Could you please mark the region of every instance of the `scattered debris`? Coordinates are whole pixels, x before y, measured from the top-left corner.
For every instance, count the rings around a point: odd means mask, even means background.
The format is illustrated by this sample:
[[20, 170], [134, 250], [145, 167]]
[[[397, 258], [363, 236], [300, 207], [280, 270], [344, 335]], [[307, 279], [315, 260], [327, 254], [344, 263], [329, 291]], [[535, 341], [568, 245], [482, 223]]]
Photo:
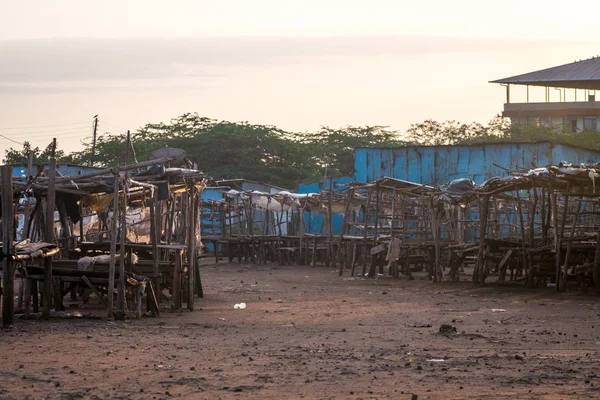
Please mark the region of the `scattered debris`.
[[442, 324], [439, 329], [439, 333], [442, 334], [448, 335], [451, 334], [456, 334], [457, 332], [457, 331], [456, 327], [448, 324]]
[[418, 323], [408, 324], [407, 327], [416, 328], [427, 328], [432, 327], [432, 325], [427, 323], [420, 322], [416, 322]]

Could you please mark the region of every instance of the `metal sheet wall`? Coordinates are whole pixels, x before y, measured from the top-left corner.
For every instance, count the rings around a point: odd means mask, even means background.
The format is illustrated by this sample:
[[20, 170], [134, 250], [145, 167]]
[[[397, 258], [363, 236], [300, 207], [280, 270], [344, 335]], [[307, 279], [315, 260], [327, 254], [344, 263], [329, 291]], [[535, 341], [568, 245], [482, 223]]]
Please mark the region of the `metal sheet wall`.
[[355, 150], [355, 181], [372, 182], [384, 176], [433, 185], [444, 184], [458, 178], [470, 178], [479, 183], [496, 176], [506, 176], [506, 170], [528, 169], [566, 161], [575, 163], [594, 162], [600, 161], [600, 152], [563, 145], [547, 143], [489, 143], [483, 144], [448, 146], [414, 146], [399, 148], [359, 148]]

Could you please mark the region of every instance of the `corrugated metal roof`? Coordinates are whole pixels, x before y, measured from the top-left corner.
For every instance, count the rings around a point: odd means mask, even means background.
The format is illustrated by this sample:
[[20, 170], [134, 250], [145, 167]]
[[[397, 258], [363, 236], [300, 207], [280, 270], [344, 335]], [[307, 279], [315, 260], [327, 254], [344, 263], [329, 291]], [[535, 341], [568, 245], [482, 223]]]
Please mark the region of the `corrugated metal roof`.
[[559, 87], [600, 90], [600, 57], [596, 57], [590, 59], [545, 69], [494, 81], [490, 83], [497, 83], [540, 86]]

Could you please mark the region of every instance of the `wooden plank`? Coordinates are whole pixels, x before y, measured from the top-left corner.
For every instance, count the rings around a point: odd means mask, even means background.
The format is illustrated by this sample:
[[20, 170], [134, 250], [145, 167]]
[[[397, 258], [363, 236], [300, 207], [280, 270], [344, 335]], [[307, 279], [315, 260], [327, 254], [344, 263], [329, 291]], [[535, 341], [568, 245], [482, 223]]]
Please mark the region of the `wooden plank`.
[[175, 252], [175, 261], [173, 269], [172, 301], [173, 299], [174, 308], [178, 310], [181, 309], [181, 277], [182, 263], [183, 265], [182, 258], [182, 251]]
[[[55, 201], [56, 161], [55, 156], [56, 139], [53, 139], [52, 146], [52, 152], [49, 164], [48, 179], [48, 188], [46, 198], [46, 202], [45, 229], [45, 241], [49, 243], [54, 243], [54, 219]], [[52, 301], [52, 257], [44, 257], [44, 286], [43, 307], [42, 314], [43, 318], [49, 318]]]
[[198, 251], [196, 240], [196, 233], [200, 230], [199, 221], [200, 199], [200, 192], [194, 189], [194, 206], [193, 210], [194, 214], [194, 224], [193, 222], [194, 236], [193, 249], [194, 259], [195, 281], [196, 293], [199, 298], [204, 298], [203, 290], [200, 273], [199, 264], [197, 261], [197, 257]]
[[187, 237], [188, 255], [187, 253], [188, 263], [188, 291], [187, 308], [192, 312], [194, 308], [195, 282], [195, 227], [194, 218], [195, 220], [194, 204], [194, 199], [195, 191], [192, 187], [188, 196], [188, 206], [189, 208], [187, 214], [188, 220], [187, 229], [188, 227]]
[[12, 328], [14, 321], [14, 264], [11, 258], [13, 247], [14, 209], [13, 202], [12, 179], [12, 166], [3, 166], [1, 171], [2, 185], [2, 236], [3, 244], [2, 251], [6, 256], [3, 262], [2, 297], [2, 324], [3, 328]]
[[[90, 281], [85, 275], [81, 277], [81, 279], [92, 291], [104, 305], [104, 306], [108, 307], [108, 303], [104, 297]], [[109, 296], [110, 298], [110, 294], [109, 292]]]
[[509, 249], [504, 256], [498, 265], [498, 270], [501, 270], [512, 254], [514, 250], [515, 249]]
[[[156, 222], [156, 210], [155, 206], [156, 198], [154, 191], [151, 191], [151, 197], [148, 203], [148, 207], [150, 212], [150, 238], [152, 249], [152, 263], [154, 274], [159, 274], [160, 272], [158, 253], [157, 241], [156, 229], [157, 231]], [[147, 292], [147, 308], [149, 312], [152, 307], [152, 302], [149, 289]], [[154, 280], [155, 284], [158, 278], [155, 277]]]
[[[117, 302], [118, 318], [124, 318], [126, 306], [125, 303], [125, 269], [126, 247], [125, 247], [127, 228], [127, 223], [126, 216], [128, 196], [128, 186], [127, 182], [128, 178], [128, 171], [125, 171], [123, 190], [122, 208], [120, 222], [120, 251], [119, 274]], [[126, 145], [125, 149], [124, 164], [127, 165], [129, 161], [130, 133], [131, 132], [127, 131]]]
[[120, 177], [117, 170], [114, 175], [115, 179], [113, 190], [113, 217], [111, 223], [110, 248], [109, 280], [107, 291], [107, 317], [112, 320], [113, 316], [114, 307], [113, 306], [114, 298], [113, 293], [115, 285], [116, 254], [117, 236], [118, 221], [119, 199], [119, 185]]
[[385, 243], [383, 243], [379, 245], [371, 248], [370, 250], [370, 254], [373, 255], [379, 254], [387, 249], [387, 244]]
[[364, 211], [363, 220], [364, 229], [363, 234], [363, 240], [364, 250], [363, 255], [362, 276], [364, 276], [366, 272], [367, 254], [367, 242], [368, 220], [368, 215], [371, 202], [372, 190], [370, 187], [367, 191], [367, 204]]

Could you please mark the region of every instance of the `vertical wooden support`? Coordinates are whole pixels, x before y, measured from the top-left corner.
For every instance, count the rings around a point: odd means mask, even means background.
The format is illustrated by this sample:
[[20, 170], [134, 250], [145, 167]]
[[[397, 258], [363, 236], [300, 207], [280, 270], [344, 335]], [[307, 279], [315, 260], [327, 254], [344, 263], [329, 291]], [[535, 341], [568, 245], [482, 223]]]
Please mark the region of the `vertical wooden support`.
[[480, 223], [480, 241], [476, 267], [474, 271], [473, 282], [482, 285], [485, 283], [485, 267], [486, 239], [487, 225], [489, 206], [489, 195], [482, 195], [479, 199]]
[[[29, 238], [30, 225], [31, 219], [31, 210], [30, 199], [28, 198], [25, 205], [24, 216], [24, 225], [21, 239], [23, 240]], [[30, 151], [28, 155], [27, 174], [27, 182], [32, 175], [33, 163], [33, 159], [34, 153]]]
[[557, 291], [560, 290], [559, 285], [560, 265], [561, 247], [560, 232], [559, 227], [558, 214], [557, 195], [551, 186], [549, 190], [550, 205], [552, 216], [552, 221], [554, 237], [555, 259], [556, 277], [556, 283]]
[[[153, 189], [150, 194], [151, 198], [148, 204], [150, 215], [150, 238], [152, 249], [152, 254], [153, 276], [152, 283], [147, 289], [147, 301], [148, 309], [156, 308], [155, 311], [158, 315], [160, 311], [156, 307], [151, 295], [152, 289], [156, 290], [157, 296], [161, 295], [157, 284], [160, 278], [159, 257], [158, 251], [157, 232], [158, 228], [156, 225], [157, 218], [156, 217], [156, 206], [157, 200]], [[158, 298], [156, 303], [158, 305]]]
[[[566, 284], [566, 280], [568, 272], [568, 265], [570, 257], [572, 246], [573, 241], [568, 241], [565, 256], [564, 262], [562, 267], [561, 280], [560, 285], [562, 290], [566, 290], [567, 288]], [[573, 237], [575, 234], [580, 212], [581, 212], [582, 201], [579, 197], [577, 208], [574, 216], [570, 233], [570, 237]], [[565, 202], [565, 208], [567, 205], [566, 200]], [[564, 238], [564, 231], [562, 235]], [[576, 192], [576, 189], [572, 190]], [[564, 227], [564, 221], [563, 224]]]
[[115, 170], [113, 173], [114, 178], [113, 193], [113, 217], [111, 223], [110, 248], [109, 273], [109, 280], [107, 290], [107, 316], [110, 320], [113, 318], [115, 277], [116, 261], [116, 249], [118, 228], [119, 210], [119, 192], [120, 178], [119, 171]]
[[200, 210], [200, 205], [201, 201], [200, 196], [200, 192], [194, 189], [193, 202], [193, 213], [194, 219], [193, 224], [194, 240], [194, 244], [193, 251], [194, 261], [195, 281], [196, 293], [199, 298], [203, 298], [203, 290], [198, 262], [197, 261], [198, 248], [198, 244], [201, 244], [201, 240], [196, 240], [200, 238], [199, 224]]
[[187, 253], [188, 263], [188, 293], [187, 306], [190, 311], [193, 311], [194, 307], [195, 283], [195, 236], [194, 219], [195, 213], [193, 209], [195, 204], [194, 199], [195, 195], [195, 191], [192, 187], [188, 196], [189, 212], [187, 213], [188, 219], [187, 245], [188, 255]]
[[396, 203], [397, 189], [394, 185], [392, 192], [392, 196], [391, 217], [391, 227], [390, 234], [393, 239], [395, 237], [394, 232], [396, 218]]
[[[120, 220], [120, 251], [119, 274], [117, 304], [118, 316], [124, 318], [126, 309], [125, 298], [125, 268], [126, 250], [125, 246], [127, 233], [127, 217], [128, 187], [128, 181], [129, 175], [128, 170], [125, 170], [123, 185], [123, 195]], [[126, 145], [124, 159], [124, 165], [128, 165], [129, 163], [130, 132], [127, 131]]]
[[523, 261], [525, 270], [527, 274], [528, 283], [531, 278], [532, 273], [531, 269], [529, 265], [528, 258], [526, 254], [526, 241], [527, 243], [526, 237], [525, 226], [522, 209], [523, 209], [522, 203], [520, 195], [518, 188], [516, 191], [517, 205], [518, 203], [519, 220], [521, 235], [520, 240], [521, 238], [521, 248]]
[[2, 294], [2, 324], [3, 328], [9, 328], [13, 326], [14, 312], [14, 265], [11, 258], [13, 247], [14, 212], [13, 203], [12, 176], [12, 167], [5, 164], [2, 168], [1, 174], [2, 184], [2, 235], [3, 245], [2, 250], [5, 255], [3, 263]]
[[334, 249], [333, 238], [332, 215], [332, 193], [331, 188], [328, 192], [327, 220], [327, 229], [328, 239], [326, 264], [331, 263], [332, 268], [335, 268], [336, 263], [335, 262]]
[[300, 208], [298, 208], [298, 228], [299, 244], [298, 265], [306, 265], [306, 254], [304, 250], [305, 221], [304, 219], [305, 215], [305, 211], [306, 203]]
[[[564, 196], [564, 203], [563, 207], [562, 218], [560, 222], [560, 229], [558, 235], [560, 245], [558, 254], [560, 257], [557, 257], [556, 272], [556, 287], [557, 291], [564, 291], [566, 287], [562, 286], [564, 281], [566, 284], [566, 277], [563, 273], [563, 264], [559, 262], [562, 255], [562, 249], [563, 241], [567, 218], [570, 197], [567, 193]], [[555, 198], [557, 202], [557, 211], [558, 209], [558, 193]], [[556, 219], [556, 224], [558, 224], [560, 220]], [[568, 192], [571, 189], [567, 189]]]
[[595, 289], [596, 296], [600, 296], [600, 228], [596, 235], [596, 241], [595, 254], [593, 264], [593, 278]]
[[[379, 182], [378, 180], [375, 185], [375, 198], [374, 231], [373, 242], [372, 244], [374, 248], [377, 244], [378, 240], [378, 227], [380, 208], [380, 195], [381, 197]], [[375, 262], [372, 262], [370, 268], [368, 275], [369, 277], [373, 277], [377, 274]], [[379, 266], [382, 270], [383, 265]], [[382, 273], [383, 271], [381, 270], [378, 272]]]
[[434, 201], [432, 196], [429, 196], [429, 204], [431, 220], [431, 228], [432, 236], [434, 244], [434, 261], [433, 282], [442, 282], [441, 258], [440, 239], [440, 228]]
[[175, 253], [175, 260], [173, 274], [172, 298], [175, 310], [181, 309], [182, 298], [181, 295], [181, 282], [182, 260], [182, 256], [183, 250], [177, 250]]
[[[52, 152], [49, 164], [48, 179], [48, 189], [46, 199], [45, 234], [45, 241], [49, 243], [54, 243], [54, 221], [55, 199], [56, 163], [55, 154], [56, 144], [56, 140], [54, 137], [52, 144]], [[43, 309], [42, 314], [43, 318], [49, 318], [52, 300], [52, 289], [53, 285], [52, 280], [52, 257], [44, 257], [44, 282]]]
[[339, 276], [342, 276], [344, 267], [344, 262], [341, 256], [343, 243], [344, 243], [344, 234], [346, 233], [348, 220], [348, 216], [350, 209], [351, 204], [354, 193], [354, 189], [350, 188], [348, 190], [343, 218], [340, 235], [340, 243], [338, 249], [337, 256], [339, 260], [340, 264], [339, 272]]
[[[397, 189], [394, 185], [392, 192], [392, 202], [391, 213], [390, 232], [390, 236], [392, 240], [396, 237], [395, 233], [396, 217], [396, 203]], [[388, 260], [389, 274], [393, 276], [394, 278], [398, 278], [398, 268], [397, 259], [392, 260]]]
[[371, 203], [372, 190], [370, 187], [367, 191], [367, 204], [364, 211], [363, 220], [364, 229], [363, 234], [363, 241], [364, 251], [363, 255], [362, 276], [364, 277], [366, 272], [367, 256], [367, 245], [368, 219], [368, 215]]
[[156, 247], [156, 252], [154, 252], [154, 245], [153, 248], [153, 254], [155, 254], [153, 263], [156, 265], [155, 270], [157, 271], [157, 275], [153, 283], [153, 287], [155, 291], [155, 295], [157, 296], [157, 303], [160, 304], [161, 292], [161, 273], [160, 269], [161, 249], [157, 246], [162, 243], [163, 229], [163, 221], [162, 216], [164, 200], [158, 200], [157, 196], [158, 192], [154, 192], [156, 193], [154, 200], [154, 211], [155, 229], [154, 231]]

